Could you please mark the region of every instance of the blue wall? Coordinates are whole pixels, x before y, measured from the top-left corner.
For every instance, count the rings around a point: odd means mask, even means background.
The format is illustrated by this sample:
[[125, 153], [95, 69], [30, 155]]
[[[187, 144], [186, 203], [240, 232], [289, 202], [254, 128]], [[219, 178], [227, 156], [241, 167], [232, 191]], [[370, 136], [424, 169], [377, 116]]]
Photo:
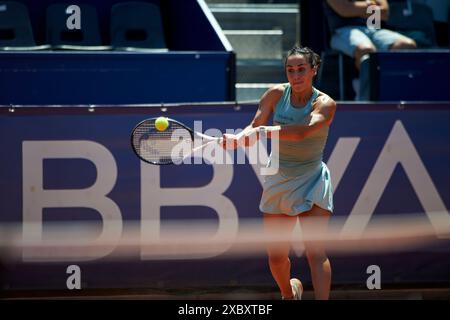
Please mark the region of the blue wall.
[[[214, 196], [214, 192], [205, 197], [205, 192], [195, 193], [189, 197], [190, 204], [163, 205], [162, 191], [181, 187], [180, 194], [189, 188], [205, 187], [217, 175], [210, 165], [156, 167], [141, 164], [131, 150], [129, 136], [132, 129], [142, 119], [163, 114], [160, 108], [111, 106], [90, 112], [86, 107], [40, 107], [18, 108], [12, 113], [5, 107], [0, 108], [0, 142], [6, 152], [0, 153], [0, 220], [22, 222], [31, 192], [24, 199], [23, 188], [25, 159], [31, 174], [41, 165], [32, 161], [33, 153], [23, 159], [23, 141], [64, 141], [66, 145], [80, 140], [85, 147], [90, 143], [106, 148], [117, 168], [117, 178], [107, 197], [117, 205], [125, 225], [131, 221], [139, 221], [145, 216], [161, 213], [161, 221], [185, 218], [189, 219], [206, 218], [217, 222], [217, 210], [232, 212], [234, 207], [240, 224], [247, 218], [261, 219], [258, 204], [262, 188], [256, 174], [249, 165], [222, 166], [219, 170], [233, 176], [229, 182], [222, 181], [224, 199], [233, 205], [227, 209], [218, 202], [215, 209], [203, 204], [208, 198]], [[426, 222], [435, 210], [450, 208], [449, 165], [450, 105], [416, 104], [399, 109], [396, 104], [378, 105], [353, 105], [339, 104], [335, 120], [332, 125], [324, 159], [330, 167], [333, 179], [341, 178], [335, 186], [335, 208], [334, 219], [352, 217], [358, 205], [376, 197], [375, 206], [363, 205], [372, 220], [387, 214], [401, 215], [419, 212]], [[257, 257], [225, 259], [226, 253], [214, 257], [192, 260], [142, 260], [138, 251], [126, 261], [112, 262], [103, 257], [89, 262], [82, 261], [43, 263], [23, 263], [19, 261], [8, 267], [6, 277], [9, 288], [65, 288], [67, 265], [77, 263], [83, 269], [83, 284], [85, 288], [120, 287], [163, 287], [218, 285], [249, 285], [274, 286], [265, 257]], [[342, 255], [332, 256], [334, 284], [356, 284], [364, 287], [368, 276], [365, 271], [369, 265], [376, 264], [382, 268], [382, 284], [450, 283], [450, 242], [442, 238], [433, 244], [393, 253]], [[68, 149], [80, 153], [79, 159], [48, 159], [43, 162], [43, 187], [48, 190], [89, 188], [98, 178], [102, 181], [106, 178], [97, 170], [112, 170], [113, 166], [108, 160], [98, 163], [98, 168], [90, 161], [83, 158], [87, 148], [72, 148]], [[194, 120], [203, 120], [203, 129], [216, 128], [224, 132], [228, 128], [243, 128], [251, 119], [257, 106], [249, 104], [235, 108], [231, 105], [186, 105], [170, 107], [166, 114], [193, 127]], [[43, 208], [44, 221], [57, 220], [101, 220], [97, 210], [90, 208], [63, 208]], [[304, 258], [293, 259], [293, 272], [310, 285], [308, 267]], [[160, 174], [160, 186], [144, 179], [147, 172]], [[365, 184], [371, 185], [370, 190], [381, 190], [380, 194], [364, 194]], [[381, 176], [382, 172], [391, 172], [384, 184]], [[156, 202], [159, 213], [148, 208]]]
[[0, 53], [0, 103], [10, 104], [136, 104], [184, 102], [228, 101], [234, 100], [234, 83], [231, 79], [233, 75], [234, 61], [232, 54], [225, 52], [176, 52], [160, 53], [104, 52], [77, 53], [69, 52], [48, 52], [16, 53]]
[[450, 50], [444, 50], [419, 50], [388, 52], [382, 52], [371, 54], [370, 61], [371, 67], [370, 72], [371, 90], [372, 100], [377, 101], [450, 101], [450, 92], [449, 88], [450, 76]]

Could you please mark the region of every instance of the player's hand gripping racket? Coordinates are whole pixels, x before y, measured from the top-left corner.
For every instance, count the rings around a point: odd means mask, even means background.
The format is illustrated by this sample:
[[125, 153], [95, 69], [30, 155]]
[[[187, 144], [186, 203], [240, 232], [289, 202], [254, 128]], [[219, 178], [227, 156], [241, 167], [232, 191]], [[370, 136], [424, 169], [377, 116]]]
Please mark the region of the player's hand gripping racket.
[[[154, 122], [159, 118], [151, 118], [141, 121], [133, 130], [131, 136], [131, 142], [133, 150], [140, 159], [148, 163], [156, 165], [178, 164], [182, 163], [185, 159], [191, 156], [197, 151], [202, 149], [208, 145], [215, 143], [221, 143], [222, 137], [213, 137], [194, 131], [185, 125], [173, 119], [167, 118], [168, 126], [163, 130], [158, 130]], [[194, 140], [200, 139], [200, 143], [196, 142], [194, 147]]]

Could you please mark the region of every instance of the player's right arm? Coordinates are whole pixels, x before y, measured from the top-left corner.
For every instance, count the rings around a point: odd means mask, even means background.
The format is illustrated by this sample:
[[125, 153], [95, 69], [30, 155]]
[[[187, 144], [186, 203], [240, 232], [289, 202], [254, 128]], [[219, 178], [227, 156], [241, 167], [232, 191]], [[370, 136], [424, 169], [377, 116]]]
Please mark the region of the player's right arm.
[[264, 125], [268, 125], [270, 118], [275, 110], [276, 105], [280, 99], [283, 94], [284, 90], [284, 85], [280, 84], [270, 88], [263, 95], [260, 100], [259, 106], [257, 111], [253, 119], [248, 127], [253, 128], [251, 127], [256, 127]]

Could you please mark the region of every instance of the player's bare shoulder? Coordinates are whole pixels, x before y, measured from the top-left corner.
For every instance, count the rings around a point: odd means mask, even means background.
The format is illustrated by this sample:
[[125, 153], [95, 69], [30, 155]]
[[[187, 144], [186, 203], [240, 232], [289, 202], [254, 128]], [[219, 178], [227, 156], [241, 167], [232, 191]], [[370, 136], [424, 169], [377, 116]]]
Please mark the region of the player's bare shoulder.
[[327, 120], [328, 124], [330, 124], [333, 120], [336, 109], [336, 103], [331, 97], [324, 93], [318, 90], [317, 90], [319, 94], [313, 103], [312, 113], [315, 113], [323, 115]]
[[260, 103], [260, 107], [268, 107], [273, 110], [276, 105], [282, 96], [286, 88], [287, 84], [278, 84], [273, 86], [266, 91], [261, 98]]
[[336, 109], [336, 103], [330, 96], [325, 93], [318, 90], [317, 90], [319, 94], [318, 95], [313, 104], [313, 109], [315, 109], [323, 107], [327, 108]]
[[286, 84], [278, 84], [269, 88], [263, 95], [261, 99], [263, 99], [265, 98], [269, 100], [278, 100], [283, 94], [286, 87]]

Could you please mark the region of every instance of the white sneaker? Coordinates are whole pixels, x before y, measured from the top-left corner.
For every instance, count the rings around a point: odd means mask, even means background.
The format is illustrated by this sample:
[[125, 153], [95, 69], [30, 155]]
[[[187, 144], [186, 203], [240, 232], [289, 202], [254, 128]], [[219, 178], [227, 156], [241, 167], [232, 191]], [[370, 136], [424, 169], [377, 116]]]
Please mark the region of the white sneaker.
[[296, 278], [292, 278], [290, 281], [291, 286], [292, 288], [293, 296], [293, 300], [301, 300], [303, 291], [303, 287], [301, 282], [300, 280]]

